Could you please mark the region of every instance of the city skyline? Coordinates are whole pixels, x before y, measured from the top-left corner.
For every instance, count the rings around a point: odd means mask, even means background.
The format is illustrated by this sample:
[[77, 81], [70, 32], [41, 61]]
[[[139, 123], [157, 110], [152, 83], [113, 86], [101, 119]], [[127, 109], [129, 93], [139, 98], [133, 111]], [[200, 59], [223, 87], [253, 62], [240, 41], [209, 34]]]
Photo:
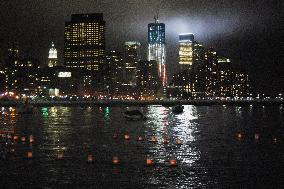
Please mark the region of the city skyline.
[[[284, 67], [280, 63], [281, 42], [278, 35], [280, 26], [278, 16], [279, 10], [277, 2], [266, 4], [262, 1], [256, 1], [253, 3], [246, 3], [242, 2], [233, 4], [236, 10], [232, 12], [228, 2], [220, 1], [214, 4], [206, 3], [203, 1], [193, 3], [192, 6], [187, 5], [191, 1], [182, 1], [178, 3], [172, 3], [164, 0], [160, 6], [160, 21], [166, 24], [166, 30], [167, 56], [170, 57], [167, 61], [168, 70], [175, 70], [178, 63], [178, 33], [189, 32], [194, 33], [198, 41], [208, 47], [214, 46], [217, 52], [226, 57], [230, 58], [234, 64], [240, 64], [251, 72], [258, 89], [267, 89], [270, 93], [274, 90], [280, 90], [283, 83], [283, 75], [280, 70]], [[30, 55], [40, 59], [41, 63], [47, 56], [47, 50], [51, 41], [55, 41], [55, 45], [58, 47], [59, 61], [62, 61], [63, 48], [62, 47], [63, 35], [62, 28], [64, 28], [64, 22], [68, 21], [71, 13], [102, 12], [104, 15], [106, 23], [106, 43], [107, 50], [116, 49], [121, 50], [125, 41], [135, 40], [140, 42], [145, 55], [147, 35], [147, 24], [152, 22], [155, 12], [159, 4], [152, 1], [142, 4], [135, 1], [126, 3], [126, 8], [121, 10], [126, 12], [124, 13], [118, 12], [114, 14], [109, 13], [109, 8], [118, 4], [114, 2], [107, 4], [107, 0], [103, 3], [95, 2], [101, 8], [85, 8], [91, 2], [83, 0], [77, 9], [74, 2], [73, 7], [64, 1], [51, 5], [50, 1], [44, 2], [31, 1], [30, 6], [26, 3], [7, 3], [1, 2], [2, 7], [7, 7], [12, 9], [11, 13], [4, 15], [4, 19], [1, 22], [8, 27], [1, 30], [2, 38], [1, 50], [3, 55], [3, 50], [7, 40], [11, 41], [18, 40], [21, 48]], [[43, 23], [35, 22], [27, 26], [34, 26], [45, 24], [44, 31], [37, 27], [30, 27], [27, 29], [24, 23], [31, 20], [38, 20], [44, 16]], [[30, 10], [30, 16], [26, 16], [19, 18], [20, 15], [27, 14], [17, 10], [22, 5]], [[120, 14], [119, 18], [123, 18], [120, 22], [121, 27], [118, 26], [117, 19], [110, 19], [112, 16]], [[195, 16], [188, 14], [185, 10], [191, 10], [193, 5]], [[133, 7], [138, 10], [138, 14], [134, 15], [133, 10], [128, 8]], [[138, 5], [144, 7], [148, 7], [147, 11], [140, 10]], [[195, 18], [194, 22], [186, 22], [187, 19]], [[38, 18], [33, 18], [41, 11], [42, 15]], [[254, 15], [255, 11], [261, 11], [262, 14]], [[47, 11], [40, 10], [45, 6], [48, 8]], [[114, 38], [108, 34], [115, 32]], [[210, 18], [202, 19], [201, 18], [212, 16], [211, 23]], [[178, 26], [174, 32], [172, 26]], [[61, 13], [57, 12], [62, 9], [66, 10]], [[139, 20], [133, 23], [130, 19]], [[204, 29], [197, 30], [201, 25]], [[264, 13], [270, 13], [268, 18]], [[238, 15], [236, 19], [234, 21], [234, 15]], [[142, 34], [137, 36], [137, 31]], [[217, 5], [223, 5], [219, 9]], [[63, 17], [57, 17], [63, 13]], [[192, 27], [196, 31], [190, 31]], [[246, 23], [252, 21], [249, 25]], [[34, 7], [39, 4], [38, 8]], [[232, 28], [229, 23], [233, 24]], [[182, 5], [186, 5], [182, 9]], [[5, 13], [4, 9], [1, 13]], [[119, 10], [114, 9], [114, 12]]]

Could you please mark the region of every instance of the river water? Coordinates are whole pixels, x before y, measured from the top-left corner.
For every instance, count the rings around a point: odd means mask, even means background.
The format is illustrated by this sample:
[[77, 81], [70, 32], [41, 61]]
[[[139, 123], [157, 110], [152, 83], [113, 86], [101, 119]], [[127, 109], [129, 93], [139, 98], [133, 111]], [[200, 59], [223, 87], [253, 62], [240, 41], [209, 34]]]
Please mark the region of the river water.
[[[129, 188], [273, 188], [283, 188], [284, 180], [284, 116], [283, 107], [279, 106], [193, 106], [187, 105], [182, 114], [173, 114], [170, 107], [158, 106], [140, 107], [148, 119], [144, 121], [126, 121], [122, 115], [127, 107], [38, 107], [33, 109], [33, 114], [18, 114], [16, 108], [1, 108], [0, 133], [0, 188]], [[121, 162], [117, 165], [113, 164], [113, 157], [117, 157]], [[146, 166], [146, 158], [154, 160], [152, 165]], [[176, 166], [170, 166], [169, 160], [176, 160]], [[124, 139], [125, 135], [130, 136], [129, 140]], [[137, 141], [139, 136], [145, 140]], [[87, 162], [89, 156], [91, 162]]]

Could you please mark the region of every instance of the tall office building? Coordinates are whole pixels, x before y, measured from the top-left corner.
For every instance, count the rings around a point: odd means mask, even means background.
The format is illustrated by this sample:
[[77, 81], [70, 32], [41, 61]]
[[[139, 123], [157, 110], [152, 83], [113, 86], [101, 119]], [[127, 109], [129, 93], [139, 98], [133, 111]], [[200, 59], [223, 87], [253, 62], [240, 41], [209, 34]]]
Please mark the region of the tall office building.
[[166, 52], [165, 45], [166, 47], [165, 38], [165, 24], [163, 23], [159, 23], [159, 21], [157, 17], [155, 17], [155, 23], [152, 23], [148, 24], [148, 61], [153, 60], [157, 61], [158, 65], [158, 70], [159, 76], [162, 82], [163, 86], [166, 86], [167, 83], [166, 68], [165, 60], [166, 56]]
[[125, 59], [124, 76], [124, 84], [126, 84], [132, 86], [136, 86], [136, 73], [138, 62], [140, 59], [140, 46], [141, 46], [140, 42], [135, 41], [131, 41], [129, 42], [125, 42], [125, 54], [124, 61]]
[[65, 22], [64, 45], [65, 43], [64, 50], [64, 59], [66, 67], [73, 68], [84, 68], [88, 70], [99, 70], [99, 65], [104, 63], [105, 49], [105, 22], [103, 19], [103, 13], [95, 13], [93, 14], [73, 14], [70, 22]]
[[158, 66], [157, 61], [153, 60], [149, 61], [140, 61], [138, 62], [137, 71], [137, 82], [138, 96], [142, 99], [155, 99], [159, 88], [160, 88], [161, 82], [159, 81], [158, 68], [157, 70]]
[[206, 73], [206, 96], [219, 96], [220, 94], [220, 74], [219, 69], [217, 52], [210, 48], [205, 54]]
[[193, 62], [193, 53], [194, 39], [194, 35], [190, 33], [186, 33], [188, 34], [180, 34], [179, 37], [179, 62], [181, 70], [182, 71], [191, 69]]
[[56, 50], [55, 46], [53, 42], [51, 44], [51, 48], [49, 50], [48, 63], [48, 67], [54, 67], [58, 66], [57, 53], [57, 48]]

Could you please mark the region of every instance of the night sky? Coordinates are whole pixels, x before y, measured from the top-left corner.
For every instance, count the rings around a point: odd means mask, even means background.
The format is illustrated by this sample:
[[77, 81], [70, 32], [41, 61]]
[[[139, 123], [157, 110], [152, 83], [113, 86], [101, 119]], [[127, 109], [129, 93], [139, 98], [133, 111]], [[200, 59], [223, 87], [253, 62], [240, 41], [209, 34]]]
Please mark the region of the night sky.
[[282, 37], [283, 29], [281, 8], [284, 4], [282, 0], [165, 0], [161, 1], [155, 0], [0, 0], [0, 51], [2, 56], [9, 41], [18, 41], [24, 54], [39, 58], [42, 62], [47, 60], [49, 44], [54, 41], [59, 51], [59, 58], [62, 62], [64, 25], [65, 21], [70, 21], [72, 13], [88, 13], [103, 12], [107, 30], [106, 34], [107, 50], [122, 50], [124, 41], [135, 40], [142, 42], [142, 48], [146, 49], [147, 41], [147, 24], [153, 21], [154, 15], [159, 6], [159, 14], [160, 22], [166, 23], [167, 57], [167, 64], [170, 76], [177, 69], [178, 43], [178, 34], [188, 32], [194, 33], [196, 40], [208, 47], [214, 47], [220, 55], [228, 57], [233, 61], [235, 66], [239, 66], [247, 70], [251, 76], [255, 89], [271, 93], [279, 93], [280, 89], [284, 92], [283, 38]]

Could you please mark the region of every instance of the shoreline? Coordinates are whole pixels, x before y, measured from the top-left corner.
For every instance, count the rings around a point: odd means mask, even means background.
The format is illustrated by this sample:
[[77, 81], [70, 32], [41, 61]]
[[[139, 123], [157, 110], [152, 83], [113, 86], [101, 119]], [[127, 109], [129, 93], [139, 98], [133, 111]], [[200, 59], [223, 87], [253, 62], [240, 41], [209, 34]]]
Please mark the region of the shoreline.
[[[206, 106], [221, 105], [238, 106], [261, 105], [282, 105], [284, 104], [284, 100], [270, 99], [272, 100], [170, 100], [148, 101], [135, 101], [131, 100], [127, 101], [108, 101], [110, 102], [102, 101], [48, 101], [34, 102], [30, 102], [31, 105], [36, 106], [42, 107], [43, 106], [50, 106], [48, 107], [55, 106], [136, 106], [159, 105], [168, 106], [185, 105]], [[15, 107], [20, 106], [24, 104], [23, 102], [7, 101], [0, 101], [0, 106], [5, 107], [9, 106], [11, 107]]]

